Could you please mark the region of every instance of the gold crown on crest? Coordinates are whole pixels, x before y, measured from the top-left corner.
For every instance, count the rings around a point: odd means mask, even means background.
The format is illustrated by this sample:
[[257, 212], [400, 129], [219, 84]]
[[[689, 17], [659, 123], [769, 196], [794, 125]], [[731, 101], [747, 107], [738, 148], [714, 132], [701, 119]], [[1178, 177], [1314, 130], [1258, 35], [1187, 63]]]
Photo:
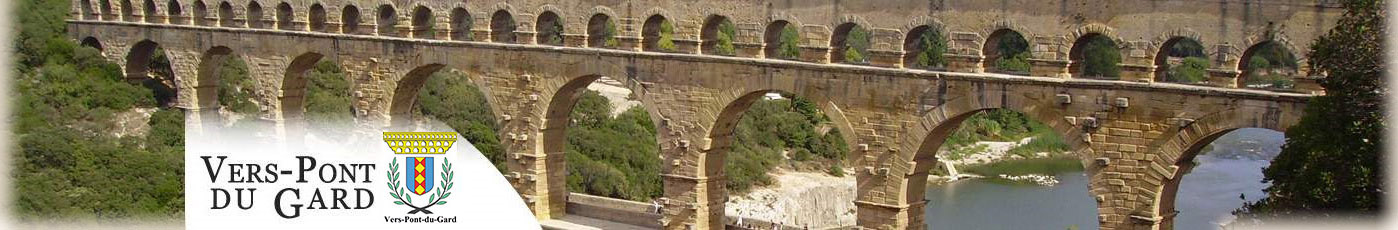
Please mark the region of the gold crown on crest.
[[384, 140], [395, 154], [443, 154], [450, 149], [453, 144], [457, 139], [457, 133], [453, 132], [383, 132]]

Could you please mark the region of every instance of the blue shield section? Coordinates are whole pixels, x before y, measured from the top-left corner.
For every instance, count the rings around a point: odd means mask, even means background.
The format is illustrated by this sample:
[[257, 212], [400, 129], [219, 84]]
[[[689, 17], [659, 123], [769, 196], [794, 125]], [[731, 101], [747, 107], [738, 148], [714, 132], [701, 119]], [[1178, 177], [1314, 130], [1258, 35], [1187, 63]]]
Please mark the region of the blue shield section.
[[[405, 166], [406, 169], [405, 180], [406, 189], [411, 193], [419, 195], [425, 194], [433, 188], [433, 174], [433, 157], [406, 157]], [[421, 165], [421, 170], [417, 167]], [[421, 182], [419, 182], [419, 177], [421, 177]], [[421, 185], [422, 189], [419, 189], [419, 185]]]

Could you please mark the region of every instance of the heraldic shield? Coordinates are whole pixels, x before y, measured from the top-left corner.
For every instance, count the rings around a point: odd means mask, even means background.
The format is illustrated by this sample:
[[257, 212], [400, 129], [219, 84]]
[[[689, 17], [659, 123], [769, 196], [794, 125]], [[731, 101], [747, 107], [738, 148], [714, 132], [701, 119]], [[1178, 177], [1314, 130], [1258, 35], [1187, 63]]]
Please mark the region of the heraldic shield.
[[425, 194], [432, 190], [433, 186], [433, 165], [433, 157], [406, 157], [404, 164], [408, 177], [405, 181], [406, 188], [412, 193], [419, 195]]

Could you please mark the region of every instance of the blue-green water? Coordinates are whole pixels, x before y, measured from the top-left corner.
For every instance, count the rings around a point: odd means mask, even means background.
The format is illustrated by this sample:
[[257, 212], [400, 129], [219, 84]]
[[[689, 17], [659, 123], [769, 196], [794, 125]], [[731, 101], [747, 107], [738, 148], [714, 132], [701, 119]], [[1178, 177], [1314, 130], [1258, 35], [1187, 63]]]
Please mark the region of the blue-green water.
[[[1082, 172], [1056, 174], [1061, 183], [1053, 186], [1045, 186], [995, 183], [987, 180], [965, 180], [944, 185], [930, 186], [926, 192], [927, 204], [926, 221], [930, 229], [984, 229], [988, 230], [1047, 229], [1068, 229], [1071, 225], [1082, 229], [1098, 229], [1096, 203], [1088, 193], [1087, 178]], [[1204, 229], [1217, 229], [1219, 224], [1233, 219], [1230, 212], [1242, 205], [1239, 194], [1245, 194], [1247, 201], [1255, 201], [1264, 195], [1261, 171], [1279, 151], [1284, 140], [1279, 132], [1256, 129], [1241, 129], [1219, 138], [1209, 152], [1196, 158], [1199, 165], [1183, 177], [1177, 196], [1176, 209], [1180, 211], [1175, 221], [1175, 229], [1185, 230]]]

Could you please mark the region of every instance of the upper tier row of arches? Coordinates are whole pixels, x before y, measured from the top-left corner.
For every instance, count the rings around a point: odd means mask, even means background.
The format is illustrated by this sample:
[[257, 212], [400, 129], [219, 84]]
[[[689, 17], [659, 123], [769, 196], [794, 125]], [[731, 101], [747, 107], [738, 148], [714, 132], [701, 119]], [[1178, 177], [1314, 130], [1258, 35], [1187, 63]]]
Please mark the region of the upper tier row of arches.
[[[1211, 64], [1202, 81], [1207, 81], [1215, 75], [1233, 75], [1238, 78], [1250, 77], [1254, 71], [1249, 61], [1258, 49], [1281, 47], [1289, 58], [1294, 47], [1283, 37], [1251, 41], [1238, 59], [1209, 53], [1217, 48], [1209, 46], [1196, 34], [1173, 32], [1163, 40], [1147, 47], [1123, 39], [1104, 26], [1092, 24], [1072, 33], [1071, 42], [1062, 42], [1066, 52], [1056, 53], [1035, 39], [1041, 39], [1012, 26], [1002, 26], [973, 41], [955, 40], [942, 23], [926, 18], [916, 18], [902, 29], [892, 30], [902, 41], [884, 45], [872, 37], [887, 37], [886, 31], [856, 17], [840, 21], [828, 31], [802, 24], [792, 17], [769, 17], [757, 35], [736, 31], [735, 21], [727, 16], [715, 14], [706, 16], [696, 28], [686, 28], [662, 11], [650, 12], [642, 19], [619, 18], [608, 10], [598, 10], [587, 16], [568, 17], [555, 7], [547, 4], [532, 15], [510, 7], [473, 11], [461, 4], [445, 9], [432, 2], [413, 2], [404, 11], [394, 4], [333, 6], [299, 1], [270, 3], [266, 1], [237, 2], [200, 0], [78, 0], [77, 17], [83, 20], [117, 21], [385, 36], [406, 38], [604, 48], [793, 60], [823, 63], [827, 62], [900, 68], [961, 71], [985, 71], [1030, 76], [1032, 68], [1052, 69], [1062, 64], [1068, 77], [1187, 83], [1199, 83], [1171, 78], [1171, 67], [1187, 57], [1175, 54], [1193, 54]], [[1093, 61], [1088, 46], [1107, 46], [1114, 55], [1109, 62]], [[1106, 65], [1112, 69], [1139, 72], [1150, 77], [1135, 79], [1112, 72], [1106, 76], [1091, 65]], [[1140, 49], [1152, 49], [1140, 63], [1124, 59]], [[1194, 51], [1180, 51], [1176, 44], [1194, 44]], [[1223, 86], [1236, 86], [1249, 80], [1239, 79]], [[1286, 66], [1296, 66], [1301, 60], [1291, 58]], [[587, 28], [567, 28], [569, 25], [582, 25]], [[1300, 71], [1291, 71], [1290, 75], [1301, 76]], [[1033, 74], [1037, 76], [1055, 76], [1051, 74]]]

